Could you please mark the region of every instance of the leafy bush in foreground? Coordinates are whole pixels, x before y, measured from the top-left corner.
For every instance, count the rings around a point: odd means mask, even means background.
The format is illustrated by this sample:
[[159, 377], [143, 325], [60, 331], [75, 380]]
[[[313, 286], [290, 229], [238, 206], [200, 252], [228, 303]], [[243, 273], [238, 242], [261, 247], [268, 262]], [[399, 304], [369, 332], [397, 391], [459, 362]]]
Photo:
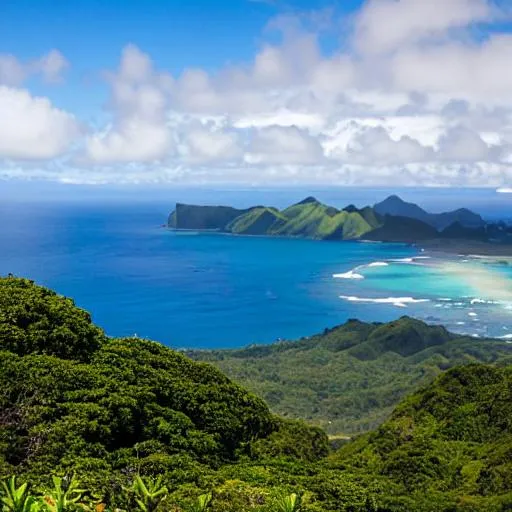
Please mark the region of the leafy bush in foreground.
[[7, 350], [22, 356], [29, 354], [44, 354], [86, 362], [100, 346], [105, 337], [103, 331], [92, 324], [89, 313], [76, 307], [71, 299], [59, 296], [54, 292], [45, 288], [36, 286], [29, 280], [10, 277], [0, 280], [0, 350]]

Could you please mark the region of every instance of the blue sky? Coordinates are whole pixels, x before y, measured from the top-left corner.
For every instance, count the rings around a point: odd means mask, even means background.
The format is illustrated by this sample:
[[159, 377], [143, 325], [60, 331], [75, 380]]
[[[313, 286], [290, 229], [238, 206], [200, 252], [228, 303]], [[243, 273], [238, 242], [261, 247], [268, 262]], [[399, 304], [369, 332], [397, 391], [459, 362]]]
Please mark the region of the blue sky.
[[[229, 0], [224, 2], [194, 1], [87, 0], [54, 0], [43, 3], [39, 0], [7, 0], [2, 6], [0, 21], [0, 46], [3, 52], [14, 54], [22, 60], [37, 59], [45, 49], [58, 48], [74, 66], [67, 72], [67, 87], [58, 89], [46, 87], [38, 80], [32, 80], [31, 88], [35, 93], [48, 95], [58, 107], [80, 110], [87, 116], [93, 110], [98, 108], [99, 98], [105, 100], [108, 89], [101, 79], [101, 71], [114, 68], [118, 63], [121, 50], [127, 43], [135, 43], [151, 55], [156, 65], [167, 68], [173, 73], [179, 73], [189, 66], [213, 70], [229, 61], [240, 62], [249, 59], [256, 50], [257, 39], [269, 18], [275, 11], [275, 7], [265, 2], [250, 2], [246, 0]], [[20, 38], [20, 32], [29, 36]]]
[[0, 114], [0, 179], [92, 184], [265, 185], [292, 185], [387, 186], [391, 181], [398, 186], [486, 187], [507, 190], [512, 186], [512, 78], [508, 70], [512, 57], [512, 8], [507, 0], [346, 0], [342, 1], [304, 0], [153, 1], [129, 0], [3, 0], [0, 19]]
[[[25, 61], [37, 59], [43, 51], [57, 48], [73, 65], [66, 73], [67, 86], [59, 89], [46, 86], [38, 80], [32, 80], [29, 85], [34, 93], [50, 97], [56, 106], [82, 113], [86, 117], [98, 109], [101, 100], [106, 101], [108, 89], [101, 79], [101, 71], [117, 67], [121, 50], [129, 43], [134, 43], [149, 54], [157, 67], [164, 68], [177, 75], [187, 68], [196, 67], [212, 72], [228, 64], [242, 64], [251, 60], [264, 39], [277, 35], [265, 27], [275, 15], [335, 8], [333, 2], [325, 0], [293, 0], [289, 2], [248, 0], [225, 0], [218, 2], [207, 0], [71, 0], [51, 0], [43, 3], [39, 0], [3, 0], [0, 21], [0, 48], [3, 53], [10, 53]], [[349, 13], [362, 5], [360, 0], [347, 0], [335, 6], [338, 11]]]

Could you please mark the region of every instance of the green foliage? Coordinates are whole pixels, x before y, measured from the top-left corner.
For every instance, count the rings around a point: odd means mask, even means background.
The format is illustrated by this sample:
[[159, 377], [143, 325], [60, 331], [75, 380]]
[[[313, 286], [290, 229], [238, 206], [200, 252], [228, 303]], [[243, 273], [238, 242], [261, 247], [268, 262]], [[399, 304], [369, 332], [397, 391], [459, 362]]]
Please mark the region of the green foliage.
[[78, 503], [82, 500], [85, 490], [80, 489], [76, 480], [72, 477], [60, 477], [52, 475], [53, 488], [44, 498], [44, 504], [50, 512], [72, 512], [80, 509]]
[[12, 277], [0, 279], [0, 350], [6, 350], [20, 355], [35, 354], [33, 353], [52, 355], [65, 359], [87, 361], [100, 346], [104, 338], [103, 331], [92, 324], [89, 313], [76, 307], [71, 299], [64, 298], [45, 288], [35, 286], [30, 280]]
[[234, 208], [222, 206], [197, 206], [177, 203], [175, 211], [169, 216], [168, 223], [169, 227], [180, 229], [220, 230], [223, 230], [226, 225], [241, 215], [244, 214], [250, 210], [239, 210]]
[[32, 496], [28, 494], [28, 484], [26, 483], [16, 487], [16, 480], [15, 476], [11, 476], [7, 481], [2, 482], [2, 488], [3, 492], [1, 497], [2, 509], [6, 512], [38, 512], [41, 508], [40, 502]]
[[208, 509], [212, 501], [212, 493], [207, 493], [199, 496], [195, 502], [190, 507], [188, 512], [206, 512]]
[[277, 429], [265, 438], [259, 439], [252, 443], [251, 448], [251, 454], [253, 458], [260, 460], [282, 458], [287, 458], [295, 460], [302, 460], [311, 462], [319, 460], [325, 457], [328, 453], [328, 437], [321, 429], [308, 426], [304, 422], [296, 420], [289, 420], [277, 419]]
[[[512, 507], [512, 366], [508, 366], [511, 345], [497, 341], [462, 338], [407, 318], [388, 324], [370, 324], [354, 321], [316, 337], [235, 351], [193, 353], [251, 381], [274, 405], [288, 402], [297, 417], [302, 407], [318, 407], [316, 417], [356, 422], [366, 415], [364, 426], [378, 417], [390, 417], [375, 430], [349, 441], [331, 454], [325, 432], [300, 421], [275, 417], [262, 400], [236, 384], [210, 364], [196, 362], [157, 343], [138, 339], [107, 339], [91, 324], [81, 334], [99, 333], [95, 348], [75, 338], [78, 347], [89, 347], [75, 359], [49, 336], [48, 352], [20, 338], [19, 343], [2, 346], [0, 353], [0, 476], [19, 475], [34, 491], [12, 478], [2, 484], [0, 499], [5, 512], [127, 511], [216, 512], [316, 512], [481, 511], [502, 512]], [[7, 285], [22, 289], [14, 306], [5, 295], [0, 295], [5, 333], [11, 325], [26, 329], [28, 340], [46, 324], [50, 332], [73, 317], [86, 318], [71, 302], [25, 281], [7, 278]], [[20, 315], [4, 314], [13, 310], [38, 321], [20, 325]], [[404, 392], [423, 386], [391, 410]], [[475, 361], [495, 362], [501, 365], [467, 364]], [[457, 363], [466, 363], [443, 373], [445, 369]], [[77, 480], [58, 476], [75, 473]]]
[[139, 509], [143, 512], [155, 512], [159, 507], [168, 497], [168, 489], [162, 483], [162, 477], [160, 476], [156, 479], [146, 479], [145, 482], [140, 475], [136, 475], [131, 491], [133, 493], [134, 499]]
[[506, 496], [512, 489], [512, 384], [512, 367], [500, 368], [483, 365], [469, 365], [450, 370], [442, 375], [432, 384], [403, 401], [394, 412], [391, 418], [377, 430], [352, 445], [347, 445], [331, 457], [331, 464], [338, 465], [354, 464], [376, 474], [386, 477], [400, 486], [408, 493], [419, 491], [437, 493], [453, 493], [453, 497], [464, 495], [495, 497]]
[[276, 512], [299, 512], [300, 508], [300, 499], [298, 495], [294, 493], [281, 497], [277, 502]]
[[[263, 401], [232, 382], [212, 365], [192, 361], [184, 355], [148, 340], [104, 338], [84, 361], [43, 354], [37, 348], [31, 353], [0, 351], [0, 472], [4, 477], [13, 472], [31, 476], [37, 484], [47, 485], [50, 474], [74, 472], [93, 489], [101, 487], [106, 478], [114, 477], [119, 485], [137, 471], [146, 476], [165, 474], [181, 483], [198, 480], [209, 469], [251, 454], [253, 445], [266, 438], [267, 451], [274, 451], [272, 433], [280, 431], [275, 444], [294, 446], [306, 456], [319, 452], [321, 434], [305, 425], [285, 432]], [[77, 325], [82, 314], [71, 302], [27, 281], [7, 278], [0, 281], [0, 290], [6, 286], [24, 291], [17, 296], [16, 309], [33, 318], [32, 308], [37, 308], [40, 325], [56, 325], [78, 314]], [[0, 311], [9, 311], [12, 305], [9, 299], [0, 294]], [[16, 324], [19, 317], [5, 314], [5, 325]], [[53, 316], [55, 311], [62, 311], [63, 319]], [[100, 331], [91, 324], [87, 333]]]
[[292, 342], [281, 342], [271, 345], [251, 346], [244, 349], [189, 352], [191, 358], [210, 362], [241, 384], [265, 399], [275, 413], [292, 418], [302, 418], [320, 426], [332, 435], [361, 433], [374, 428], [383, 422], [403, 397], [429, 382], [444, 370], [459, 364], [506, 361], [512, 354], [512, 346], [504, 341], [481, 339], [477, 344], [473, 338], [453, 335], [440, 326], [429, 326], [420, 321], [405, 317], [386, 324], [369, 324], [352, 320], [341, 326], [327, 330], [322, 334]]
[[[420, 241], [435, 249], [448, 249], [452, 252], [501, 254], [508, 255], [506, 225], [487, 224], [477, 215], [465, 209], [439, 214], [429, 214], [417, 206], [402, 202], [397, 208], [396, 197], [392, 196], [382, 203], [373, 207], [367, 206], [361, 209], [351, 205], [341, 210], [321, 203], [313, 197], [309, 197], [281, 211], [274, 208], [258, 206], [243, 210], [239, 210], [224, 206], [199, 206], [177, 203], [176, 208], [168, 217], [168, 227], [176, 229], [211, 230], [235, 234], [288, 236], [335, 240], [349, 240], [360, 239], [412, 243]], [[386, 205], [390, 201], [395, 204]]]
[[282, 225], [287, 222], [286, 218], [276, 210], [269, 208], [255, 208], [244, 214], [238, 217], [226, 226], [226, 230], [234, 234], [258, 235], [270, 231], [277, 229]]

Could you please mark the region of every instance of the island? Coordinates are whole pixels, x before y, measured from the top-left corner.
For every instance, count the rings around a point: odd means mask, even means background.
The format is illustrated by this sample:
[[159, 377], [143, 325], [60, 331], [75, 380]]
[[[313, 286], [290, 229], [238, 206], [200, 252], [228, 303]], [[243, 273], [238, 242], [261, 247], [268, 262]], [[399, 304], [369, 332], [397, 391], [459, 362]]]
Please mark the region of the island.
[[512, 255], [512, 227], [502, 222], [496, 223], [487, 222], [479, 215], [465, 208], [436, 214], [429, 213], [413, 203], [407, 203], [394, 194], [376, 205], [359, 208], [351, 204], [341, 209], [325, 204], [311, 196], [282, 210], [267, 206], [255, 206], [245, 209], [238, 209], [227, 206], [193, 205], [178, 203], [168, 218], [167, 226], [171, 229], [209, 231], [240, 235], [300, 237], [324, 240], [360, 240], [417, 244], [436, 250], [469, 254], [474, 253], [483, 254]]

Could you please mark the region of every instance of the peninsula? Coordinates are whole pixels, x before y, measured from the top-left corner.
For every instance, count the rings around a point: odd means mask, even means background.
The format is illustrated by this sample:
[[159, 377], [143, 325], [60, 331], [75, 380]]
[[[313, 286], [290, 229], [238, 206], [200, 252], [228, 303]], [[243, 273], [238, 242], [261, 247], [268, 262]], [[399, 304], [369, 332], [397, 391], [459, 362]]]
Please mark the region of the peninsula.
[[167, 224], [169, 228], [180, 230], [214, 231], [239, 235], [254, 235], [300, 237], [327, 240], [362, 240], [389, 242], [420, 243], [424, 246], [442, 251], [487, 254], [512, 255], [512, 227], [502, 223], [488, 223], [479, 215], [465, 208], [436, 214], [428, 213], [417, 205], [405, 202], [397, 196], [391, 196], [376, 205], [358, 208], [352, 204], [340, 209], [325, 204], [311, 196], [282, 210], [266, 206], [256, 206], [245, 209], [238, 209], [227, 206], [202, 206], [177, 203], [175, 209], [169, 216]]

